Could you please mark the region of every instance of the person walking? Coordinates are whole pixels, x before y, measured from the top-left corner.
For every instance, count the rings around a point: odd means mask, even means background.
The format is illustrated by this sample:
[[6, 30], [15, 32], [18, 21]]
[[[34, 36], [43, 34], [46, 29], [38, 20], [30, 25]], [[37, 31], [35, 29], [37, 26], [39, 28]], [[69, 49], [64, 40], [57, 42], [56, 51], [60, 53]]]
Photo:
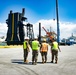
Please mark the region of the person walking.
[[29, 39], [30, 38], [26, 37], [23, 43], [23, 47], [24, 55], [24, 62], [27, 63], [28, 63], [27, 56], [28, 58], [28, 54], [30, 51], [30, 47], [29, 42], [28, 44]]
[[53, 63], [54, 61], [54, 56], [55, 58], [55, 63], [57, 64], [58, 62], [58, 49], [61, 53], [61, 51], [57, 42], [56, 39], [53, 39], [52, 43], [51, 48], [52, 59], [51, 63]]
[[42, 58], [42, 63], [46, 63], [47, 61], [47, 56], [48, 48], [48, 44], [46, 43], [46, 39], [44, 39], [42, 45], [41, 43], [40, 51]]
[[38, 53], [39, 47], [40, 45], [38, 40], [37, 39], [36, 37], [32, 42], [32, 64], [35, 65], [37, 64], [38, 57]]

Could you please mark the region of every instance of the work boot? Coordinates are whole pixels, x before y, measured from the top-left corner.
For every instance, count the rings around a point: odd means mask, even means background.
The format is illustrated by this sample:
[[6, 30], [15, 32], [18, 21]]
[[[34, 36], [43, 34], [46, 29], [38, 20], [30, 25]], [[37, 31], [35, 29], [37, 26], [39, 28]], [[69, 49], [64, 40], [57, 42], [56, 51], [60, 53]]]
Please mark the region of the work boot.
[[57, 64], [57, 61], [54, 63]]
[[44, 61], [41, 62], [44, 64]]
[[43, 62], [46, 63], [46, 61]]
[[32, 65], [34, 65], [34, 62], [32, 62]]
[[23, 61], [26, 63], [28, 63], [28, 60], [25, 60], [27, 61]]
[[53, 61], [50, 62], [53, 63]]

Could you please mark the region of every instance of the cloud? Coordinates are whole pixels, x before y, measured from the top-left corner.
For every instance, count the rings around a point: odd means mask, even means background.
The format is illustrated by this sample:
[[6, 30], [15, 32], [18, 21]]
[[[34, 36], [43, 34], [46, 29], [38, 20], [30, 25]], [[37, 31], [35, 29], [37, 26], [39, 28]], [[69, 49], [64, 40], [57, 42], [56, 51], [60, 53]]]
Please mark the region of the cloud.
[[[76, 36], [76, 24], [71, 22], [59, 22], [60, 34], [60, 38], [62, 39], [63, 38], [67, 38], [71, 36], [73, 32], [74, 36]], [[55, 31], [56, 34], [57, 32], [57, 21], [55, 20], [49, 19], [51, 20], [40, 20], [36, 23], [34, 25], [34, 31], [36, 36], [38, 32], [38, 27], [39, 29], [38, 25], [39, 27], [39, 22], [40, 22], [42, 27], [45, 27], [46, 30], [50, 29], [49, 30], [51, 29], [51, 31]], [[43, 36], [44, 35], [46, 34], [44, 30], [41, 28], [42, 32], [41, 30]]]
[[56, 31], [56, 29], [55, 22], [52, 20], [39, 20], [37, 23], [33, 24], [34, 28], [34, 31], [35, 35], [38, 35], [39, 33], [38, 29], [39, 31], [39, 23], [41, 23], [41, 32], [42, 36], [46, 34], [46, 33], [42, 27], [43, 27], [48, 31], [53, 30], [51, 31]]
[[74, 36], [76, 36], [76, 24], [69, 22], [60, 22], [60, 33], [62, 38], [66, 38], [71, 36], [73, 32]]
[[7, 24], [5, 23], [0, 23], [0, 36], [6, 36], [7, 31], [8, 27], [7, 29]]
[[[56, 34], [57, 32], [57, 27], [56, 20], [51, 20], [53, 19], [47, 20], [41, 19], [43, 20], [40, 20], [37, 22], [33, 24], [34, 35], [37, 36], [39, 33], [39, 23], [41, 23], [41, 34], [42, 36], [46, 34], [42, 27], [44, 27], [46, 30], [51, 31], [49, 30], [54, 31], [55, 31]], [[59, 22], [59, 27], [60, 25], [59, 29], [60, 27], [60, 38], [63, 39], [61, 38], [66, 38], [70, 37], [73, 32], [74, 36], [76, 36], [76, 24], [71, 22]], [[7, 32], [7, 24], [5, 23], [0, 23], [0, 36], [6, 36]], [[27, 24], [25, 21], [24, 24]]]

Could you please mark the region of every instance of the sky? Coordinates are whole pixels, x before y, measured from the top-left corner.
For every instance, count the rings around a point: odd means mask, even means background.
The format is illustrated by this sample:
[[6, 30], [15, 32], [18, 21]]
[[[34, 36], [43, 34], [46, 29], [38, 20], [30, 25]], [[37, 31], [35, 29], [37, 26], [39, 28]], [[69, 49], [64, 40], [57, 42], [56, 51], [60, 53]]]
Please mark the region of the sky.
[[[38, 28], [39, 22], [41, 22], [41, 26], [43, 26], [47, 29], [49, 29], [51, 27], [54, 32], [55, 30], [56, 34], [57, 32], [56, 16], [56, 0], [0, 0], [0, 36], [6, 35], [7, 31], [6, 19], [8, 18], [8, 15], [11, 9], [13, 12], [22, 12], [22, 8], [25, 8], [25, 17], [27, 17], [27, 22], [32, 24], [34, 25], [34, 29], [35, 35], [38, 35]], [[76, 0], [58, 0], [58, 10], [59, 18], [60, 38], [69, 38], [67, 37], [71, 36], [72, 32], [76, 37], [76, 9], [75, 11], [76, 7]], [[42, 35], [45, 35], [46, 34], [42, 28]], [[55, 19], [55, 21], [52, 20]]]

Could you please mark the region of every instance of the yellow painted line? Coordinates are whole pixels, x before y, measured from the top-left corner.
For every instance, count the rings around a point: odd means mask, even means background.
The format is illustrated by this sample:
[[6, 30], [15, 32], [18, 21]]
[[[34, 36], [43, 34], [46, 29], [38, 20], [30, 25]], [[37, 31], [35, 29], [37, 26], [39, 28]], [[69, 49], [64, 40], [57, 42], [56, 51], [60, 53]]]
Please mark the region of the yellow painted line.
[[11, 45], [10, 46], [6, 45], [8, 46], [0, 46], [0, 48], [23, 48], [23, 46], [21, 45], [13, 45], [15, 46]]

